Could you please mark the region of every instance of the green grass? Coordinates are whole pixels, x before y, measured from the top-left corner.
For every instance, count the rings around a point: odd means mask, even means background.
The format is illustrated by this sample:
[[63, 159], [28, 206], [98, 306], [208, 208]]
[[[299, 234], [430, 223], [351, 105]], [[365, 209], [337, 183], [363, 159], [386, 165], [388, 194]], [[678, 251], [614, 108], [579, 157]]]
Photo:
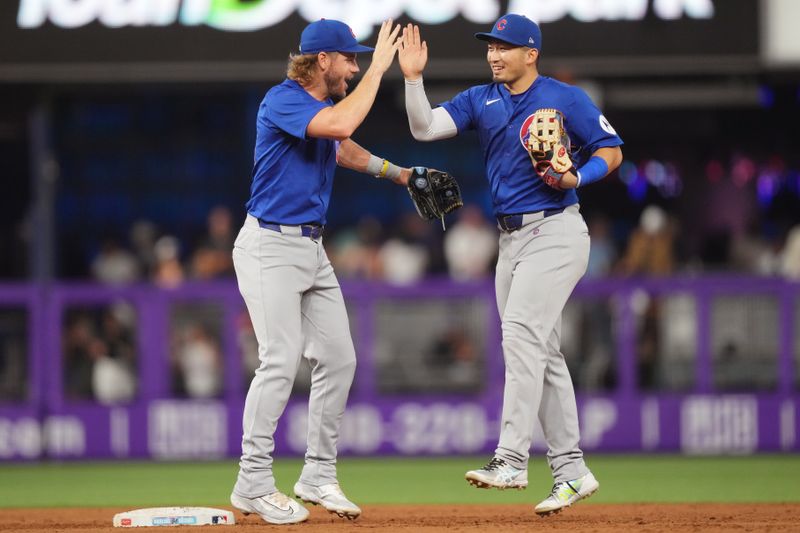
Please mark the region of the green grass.
[[[223, 462], [187, 463], [124, 462], [12, 464], [0, 466], [0, 507], [116, 506], [128, 508], [169, 505], [225, 505], [238, 468], [236, 460]], [[619, 456], [595, 455], [590, 458], [590, 466], [601, 483], [601, 489], [591, 501], [601, 503], [648, 502], [800, 502], [800, 455], [766, 455], [746, 457]], [[372, 459], [342, 458], [339, 467], [339, 478], [349, 496], [360, 504], [397, 503], [531, 503], [545, 496], [551, 483], [547, 467], [539, 457], [530, 465], [528, 491], [478, 490], [467, 485], [463, 478], [464, 471], [481, 465], [487, 458], [448, 458], [423, 459]], [[301, 461], [278, 458], [275, 470], [279, 488], [288, 493], [300, 472]]]

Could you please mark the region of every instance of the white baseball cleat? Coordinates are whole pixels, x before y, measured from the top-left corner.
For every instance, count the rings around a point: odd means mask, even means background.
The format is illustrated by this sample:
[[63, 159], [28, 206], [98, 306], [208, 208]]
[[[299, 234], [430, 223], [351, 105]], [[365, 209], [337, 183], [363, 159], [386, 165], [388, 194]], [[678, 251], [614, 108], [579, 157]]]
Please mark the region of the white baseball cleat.
[[255, 498], [246, 498], [233, 493], [231, 494], [230, 499], [231, 505], [246, 515], [253, 514], [257, 514], [266, 522], [272, 524], [290, 524], [302, 522], [308, 519], [309, 515], [309, 511], [304, 507], [281, 492], [277, 491], [267, 495]]
[[515, 488], [521, 490], [526, 488], [528, 484], [527, 474], [527, 470], [515, 468], [502, 459], [495, 457], [486, 465], [480, 469], [468, 471], [465, 475], [466, 480], [472, 485], [479, 488], [497, 488], [501, 490], [509, 488]]
[[352, 520], [358, 518], [361, 514], [361, 509], [345, 496], [338, 483], [332, 483], [326, 484], [316, 487], [298, 481], [294, 486], [294, 492], [296, 496], [304, 502], [316, 505], [320, 505], [328, 511], [332, 513], [336, 514], [340, 517]]
[[546, 516], [560, 512], [563, 508], [568, 507], [581, 500], [589, 497], [597, 491], [599, 487], [599, 483], [595, 478], [591, 472], [582, 477], [571, 481], [564, 481], [555, 483], [549, 496], [535, 507], [535, 512], [542, 516]]

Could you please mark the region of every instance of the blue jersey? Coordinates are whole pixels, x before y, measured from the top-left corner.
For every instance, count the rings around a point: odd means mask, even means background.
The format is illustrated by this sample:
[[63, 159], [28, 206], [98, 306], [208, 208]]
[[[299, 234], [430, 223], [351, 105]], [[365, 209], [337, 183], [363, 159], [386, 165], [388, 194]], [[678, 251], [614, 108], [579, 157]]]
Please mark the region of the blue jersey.
[[308, 124], [319, 111], [334, 104], [331, 100], [319, 101], [313, 97], [295, 81], [287, 79], [267, 92], [258, 110], [257, 128], [251, 196], [246, 205], [248, 213], [263, 221], [291, 225], [310, 223], [324, 224], [331, 194], [336, 162], [337, 141], [318, 138], [307, 138], [306, 131]]
[[454, 120], [459, 132], [471, 129], [477, 130], [484, 157], [485, 167], [491, 190], [495, 214], [518, 214], [569, 206], [579, 201], [575, 189], [559, 191], [548, 186], [535, 174], [525, 143], [533, 114], [541, 108], [554, 108], [562, 112], [565, 118], [565, 127], [572, 143], [572, 159], [579, 168], [598, 148], [623, 145], [622, 140], [582, 89], [540, 75], [526, 92], [513, 96], [502, 83], [494, 83], [473, 87], [457, 95], [441, 105]]

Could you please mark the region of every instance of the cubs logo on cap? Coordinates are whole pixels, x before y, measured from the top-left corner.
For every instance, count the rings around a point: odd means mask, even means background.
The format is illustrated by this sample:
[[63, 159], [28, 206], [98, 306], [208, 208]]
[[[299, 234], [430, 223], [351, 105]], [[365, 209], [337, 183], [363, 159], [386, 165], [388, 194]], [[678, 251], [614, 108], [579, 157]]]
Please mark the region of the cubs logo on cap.
[[497, 40], [518, 46], [522, 46], [536, 49], [541, 51], [542, 45], [541, 31], [538, 25], [533, 21], [522, 15], [514, 14], [506, 14], [496, 21], [490, 32], [480, 32], [475, 34], [475, 38], [486, 41]]

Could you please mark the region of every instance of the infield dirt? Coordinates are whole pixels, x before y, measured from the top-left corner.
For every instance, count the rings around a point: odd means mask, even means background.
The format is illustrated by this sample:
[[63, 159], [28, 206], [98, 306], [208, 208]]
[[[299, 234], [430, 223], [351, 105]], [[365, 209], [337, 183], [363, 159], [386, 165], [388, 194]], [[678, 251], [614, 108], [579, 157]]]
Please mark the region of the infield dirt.
[[314, 533], [326, 531], [383, 531], [432, 532], [446, 531], [467, 532], [530, 531], [536, 530], [582, 532], [644, 531], [648, 532], [721, 531], [775, 532], [800, 531], [800, 503], [786, 504], [582, 504], [551, 517], [541, 518], [535, 515], [531, 505], [369, 505], [363, 507], [364, 516], [352, 522], [335, 517], [318, 508], [311, 507], [311, 517], [306, 523], [289, 526], [269, 526], [253, 515], [244, 517], [236, 511], [237, 524], [233, 526], [218, 526], [163, 528], [115, 528], [111, 525], [113, 514], [130, 509], [106, 508], [68, 508], [0, 509], [0, 532], [70, 532], [107, 533], [124, 531], [183, 531], [257, 532], [267, 528], [278, 531]]

